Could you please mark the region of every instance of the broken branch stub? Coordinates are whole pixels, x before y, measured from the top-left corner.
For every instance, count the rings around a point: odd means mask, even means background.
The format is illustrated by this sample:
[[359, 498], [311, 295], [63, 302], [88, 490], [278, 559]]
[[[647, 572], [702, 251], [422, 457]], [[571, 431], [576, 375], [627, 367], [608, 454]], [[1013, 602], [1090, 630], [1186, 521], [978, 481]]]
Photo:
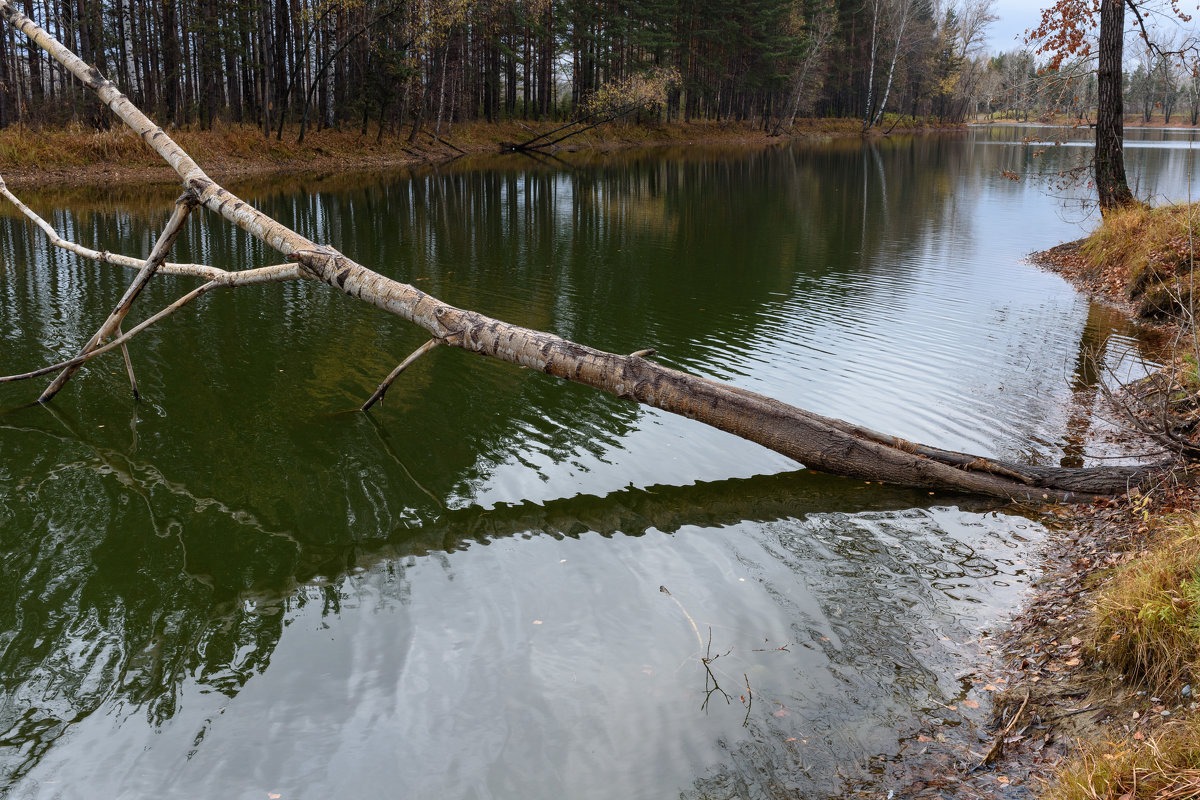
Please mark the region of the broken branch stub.
[[140, 111], [115, 86], [6, 1], [0, 0], [0, 16], [33, 40], [100, 97], [103, 103], [175, 169], [187, 191], [201, 204], [295, 261], [308, 273], [337, 290], [418, 325], [440, 343], [529, 368], [604, 391], [620, 398], [675, 413], [758, 443], [819, 471], [934, 490], [956, 491], [1019, 500], [1081, 500], [1120, 492], [1145, 479], [1154, 468], [1103, 467], [1076, 469], [1033, 467], [915, 445], [816, 414], [758, 394], [664, 367], [643, 358], [610, 353], [451, 306], [407, 284], [386, 277], [359, 264], [330, 247], [313, 242], [245, 203], [212, 180], [180, 146]]
[[360, 407], [360, 411], [367, 411], [376, 403], [382, 400], [391, 384], [415, 361], [441, 343], [439, 339], [435, 338], [429, 340], [406, 358], [390, 373], [366, 402]]
[[[135, 401], [140, 400], [140, 396], [131, 357], [128, 348], [127, 343], [123, 342], [120, 345], [126, 370], [127, 376], [130, 382], [132, 394]], [[116, 332], [118, 338], [122, 338], [124, 334], [120, 325], [118, 325]]]

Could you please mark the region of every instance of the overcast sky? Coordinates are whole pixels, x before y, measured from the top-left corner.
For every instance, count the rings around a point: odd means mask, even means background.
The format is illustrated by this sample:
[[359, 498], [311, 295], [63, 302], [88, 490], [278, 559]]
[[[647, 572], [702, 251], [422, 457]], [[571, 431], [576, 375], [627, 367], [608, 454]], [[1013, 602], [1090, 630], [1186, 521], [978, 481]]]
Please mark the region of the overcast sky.
[[[989, 28], [988, 49], [990, 55], [1005, 52], [1024, 46], [1022, 41], [1025, 30], [1034, 26], [1040, 18], [1040, 11], [1053, 4], [1055, 0], [995, 0], [994, 13], [1000, 18]], [[1152, 37], [1155, 30], [1169, 34], [1173, 29], [1177, 31], [1181, 24], [1173, 19], [1168, 13], [1154, 13], [1147, 16]], [[1181, 0], [1180, 7], [1200, 19], [1200, 0]], [[1127, 39], [1126, 56], [1130, 58], [1132, 37]], [[1133, 25], [1132, 15], [1126, 13], [1126, 27]], [[1184, 27], [1194, 32], [1195, 22]], [[1164, 2], [1159, 10], [1165, 9], [1169, 5]], [[1152, 4], [1151, 8], [1157, 8], [1159, 4]]]
[[1000, 19], [992, 25], [989, 31], [989, 50], [992, 54], [1008, 51], [1021, 46], [1019, 41], [1025, 30], [1034, 26], [1039, 18], [1040, 10], [1052, 4], [1054, 0], [997, 0], [994, 11]]

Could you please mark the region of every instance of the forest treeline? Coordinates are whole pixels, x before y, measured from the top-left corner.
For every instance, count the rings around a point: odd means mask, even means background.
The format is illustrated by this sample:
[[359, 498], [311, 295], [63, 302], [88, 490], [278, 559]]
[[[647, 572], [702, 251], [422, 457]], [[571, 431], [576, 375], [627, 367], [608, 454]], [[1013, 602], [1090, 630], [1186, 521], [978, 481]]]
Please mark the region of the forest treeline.
[[[991, 58], [977, 91], [977, 110], [990, 116], [1018, 120], [1053, 119], [1085, 123], [1094, 122], [1097, 99], [1097, 79], [1089, 61], [1064, 63], [1054, 70], [1027, 49], [1018, 49]], [[1149, 46], [1138, 39], [1123, 74], [1124, 112], [1147, 123], [1160, 118], [1167, 124], [1181, 121], [1196, 125], [1200, 120], [1200, 62], [1195, 53], [1179, 54], [1171, 42]]]
[[[268, 133], [284, 122], [403, 131], [480, 119], [563, 119], [586, 115], [603, 96], [607, 109], [646, 114], [649, 104], [662, 120], [738, 120], [784, 128], [801, 115], [852, 117], [877, 125], [885, 111], [958, 120], [972, 110], [987, 62], [982, 53], [991, 0], [412, 0], [13, 0], [20, 9], [109, 77], [136, 103], [165, 124], [211, 126], [217, 122], [255, 124]], [[0, 126], [79, 123], [103, 128], [107, 120], [89, 94], [11, 28], [0, 35]], [[612, 99], [624, 91], [640, 98], [624, 106]]]
[[[19, 8], [118, 84], [133, 101], [167, 125], [209, 127], [218, 122], [253, 124], [268, 134], [290, 124], [410, 133], [472, 120], [556, 120], [632, 113], [665, 121], [738, 120], [781, 131], [803, 116], [857, 118], [870, 128], [889, 114], [954, 122], [985, 114], [1025, 119], [1058, 115], [1088, 121], [1095, 106], [1095, 78], [1090, 64], [1067, 64], [1050, 71], [1027, 49], [988, 58], [984, 51], [992, 0], [423, 0], [14, 0]], [[107, 127], [109, 121], [92, 95], [10, 26], [0, 36], [0, 125]], [[1200, 73], [1146, 47], [1136, 67], [1125, 74], [1127, 110], [1149, 116], [1181, 114], [1195, 125], [1200, 114]]]

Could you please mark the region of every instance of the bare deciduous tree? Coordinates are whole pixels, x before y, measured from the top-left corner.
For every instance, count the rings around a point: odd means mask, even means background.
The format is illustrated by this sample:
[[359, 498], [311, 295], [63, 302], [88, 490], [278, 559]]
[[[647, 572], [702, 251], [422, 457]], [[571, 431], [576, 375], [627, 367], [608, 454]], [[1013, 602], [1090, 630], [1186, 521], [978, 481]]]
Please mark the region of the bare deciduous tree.
[[[5, 0], [0, 0], [0, 16], [43, 48], [173, 167], [185, 189], [171, 220], [148, 259], [115, 258], [93, 251], [92, 258], [137, 268], [139, 273], [121, 301], [77, 358], [1, 381], [19, 380], [61, 370], [72, 370], [103, 351], [114, 348], [223, 280], [236, 286], [237, 276], [259, 275], [263, 281], [308, 277], [423, 328], [431, 339], [382, 382], [381, 393], [402, 369], [424, 353], [452, 348], [491, 357], [604, 391], [616, 397], [685, 416], [762, 445], [820, 471], [911, 486], [1029, 500], [1076, 500], [1120, 492], [1147, 477], [1150, 467], [1061, 468], [1026, 465], [920, 445], [836, 419], [819, 415], [755, 393], [665, 367], [652, 361], [652, 349], [625, 355], [610, 353], [452, 306], [420, 290], [376, 273], [330, 247], [313, 242], [247, 204], [212, 180], [182, 148], [138, 109], [114, 85]], [[286, 266], [234, 272], [207, 267], [167, 264], [164, 258], [186, 214], [202, 207], [241, 228], [296, 263], [295, 273]], [[209, 281], [123, 335], [116, 332], [141, 289], [157, 272], [170, 269], [209, 277]], [[64, 373], [39, 399], [45, 403], [70, 375]], [[79, 252], [83, 249], [62, 240], [50, 230], [57, 245]]]
[[[897, 65], [908, 42], [906, 33], [914, 19], [917, 5], [915, 0], [868, 0], [867, 8], [872, 20], [868, 68], [868, 86], [863, 126], [864, 132], [878, 124], [884, 114], [892, 87]], [[887, 61], [886, 78], [881, 98], [876, 103], [875, 88], [876, 75], [885, 59]], [[890, 54], [884, 50], [890, 46]]]

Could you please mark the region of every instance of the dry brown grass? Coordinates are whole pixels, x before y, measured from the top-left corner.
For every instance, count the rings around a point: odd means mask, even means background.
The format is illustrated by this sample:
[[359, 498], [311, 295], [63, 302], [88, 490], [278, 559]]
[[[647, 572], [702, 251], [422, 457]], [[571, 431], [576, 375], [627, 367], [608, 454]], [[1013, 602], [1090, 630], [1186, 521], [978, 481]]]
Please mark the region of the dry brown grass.
[[1072, 762], [1060, 770], [1045, 796], [1046, 800], [1200, 800], [1200, 722], [1192, 721], [1170, 723], [1156, 736], [1144, 741], [1130, 739], [1119, 743], [1088, 744]]
[[[115, 126], [106, 130], [97, 130], [73, 125], [62, 129], [38, 130], [21, 127], [11, 127], [0, 130], [0, 170], [36, 166], [45, 168], [66, 167], [107, 163], [129, 165], [157, 163], [158, 157], [130, 130], [123, 126]], [[265, 139], [257, 129], [246, 126], [219, 126], [207, 131], [193, 130], [173, 131], [172, 135], [185, 147], [235, 158], [292, 157], [297, 150], [292, 145], [295, 136], [280, 143]]]
[[[558, 127], [562, 123], [509, 120], [495, 123], [477, 122], [444, 126], [440, 137], [454, 147], [436, 142], [427, 128], [421, 131], [414, 142], [408, 142], [408, 127], [380, 136], [374, 123], [364, 135], [357, 126], [308, 131], [303, 144], [297, 144], [298, 125], [286, 126], [282, 139], [264, 137], [259, 129], [251, 125], [216, 124], [210, 131], [191, 128], [171, 130], [171, 135], [189, 152], [219, 173], [221, 168], [266, 170], [281, 169], [374, 167], [385, 161], [392, 164], [442, 160], [463, 151], [470, 153], [497, 153], [504, 143], [521, 142]], [[137, 172], [126, 175], [121, 170], [144, 167], [166, 170], [156, 155], [122, 125], [114, 124], [109, 130], [96, 130], [80, 125], [40, 129], [15, 126], [0, 130], [0, 175], [20, 174], [25, 183], [38, 183], [36, 171], [68, 170], [80, 180], [87, 180], [80, 168], [103, 168], [109, 181], [136, 182]], [[564, 146], [605, 149], [629, 146], [702, 142], [777, 142], [783, 140], [753, 126], [725, 121], [662, 124], [612, 123], [563, 142]], [[851, 119], [798, 119], [794, 134], [802, 137], [857, 136], [861, 131], [861, 122]], [[924, 122], [904, 119], [896, 127], [897, 132], [922, 128]]]
[[[1182, 684], [1193, 681], [1200, 665], [1200, 518], [1188, 514], [1163, 522], [1152, 547], [1115, 571], [1108, 581], [1096, 590], [1092, 611], [1091, 633], [1085, 649], [1124, 673], [1130, 684], [1143, 687], [1149, 695], [1177, 698]], [[1148, 721], [1143, 715], [1140, 728], [1118, 741], [1086, 743], [1074, 758], [1055, 772], [1046, 795], [1047, 800], [1200, 800], [1200, 720], [1193, 717], [1171, 721], [1154, 733], [1143, 726]], [[1144, 711], [1156, 722], [1159, 715]]]
[[1143, 683], [1155, 693], [1169, 692], [1194, 676], [1200, 663], [1200, 529], [1195, 518], [1190, 515], [1166, 525], [1155, 546], [1116, 571], [1111, 580], [1098, 591], [1094, 606], [1091, 644], [1099, 657], [1123, 672], [1133, 681]]
[[1138, 301], [1138, 313], [1145, 317], [1170, 317], [1189, 312], [1192, 301], [1192, 274], [1196, 248], [1200, 242], [1200, 204], [1182, 204], [1155, 208], [1140, 205], [1108, 214], [1098, 228], [1086, 240], [1080, 249], [1094, 274], [1108, 290]]

